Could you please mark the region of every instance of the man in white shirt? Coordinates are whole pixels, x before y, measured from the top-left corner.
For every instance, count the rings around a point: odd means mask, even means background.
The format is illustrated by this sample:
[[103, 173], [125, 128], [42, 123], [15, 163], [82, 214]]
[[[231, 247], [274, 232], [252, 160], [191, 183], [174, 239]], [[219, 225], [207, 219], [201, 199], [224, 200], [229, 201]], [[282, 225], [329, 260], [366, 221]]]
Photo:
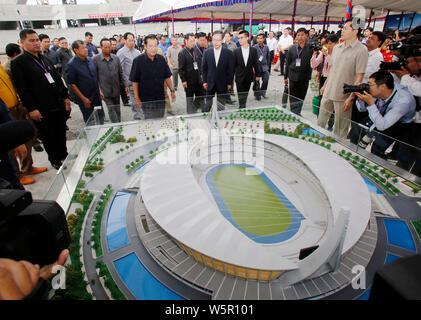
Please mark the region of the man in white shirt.
[[223, 110], [228, 97], [227, 92], [232, 88], [233, 72], [233, 58], [232, 53], [229, 49], [222, 47], [222, 39], [223, 35], [221, 31], [215, 31], [212, 37], [212, 42], [213, 48], [209, 48], [204, 51], [202, 61], [202, 72], [203, 86], [206, 91], [206, 102], [202, 112], [209, 112], [213, 102], [213, 98], [217, 93], [217, 104], [219, 110]]
[[274, 33], [273, 32], [269, 32], [269, 38], [266, 39], [267, 44], [270, 54], [270, 61], [268, 62], [269, 66], [269, 73], [271, 72], [271, 68], [272, 62], [274, 58], [275, 51], [277, 47], [278, 43], [278, 40], [274, 37]]
[[242, 30], [239, 35], [239, 40], [241, 47], [236, 49], [233, 54], [235, 59], [233, 61], [234, 65], [234, 69], [235, 79], [237, 90], [239, 102], [239, 108], [245, 108], [247, 99], [251, 84], [256, 76], [256, 81], [260, 81], [261, 75], [261, 69], [258, 63], [258, 53], [256, 48], [250, 46], [248, 42], [249, 34], [247, 30]]
[[280, 75], [283, 76], [284, 74], [284, 65], [286, 57], [288, 53], [289, 48], [293, 45], [293, 39], [291, 35], [290, 34], [291, 29], [290, 28], [286, 28], [283, 34], [279, 37], [278, 46], [280, 53], [279, 62], [280, 60]]
[[385, 41], [386, 37], [384, 33], [379, 31], [375, 31], [367, 39], [366, 44], [368, 51], [368, 59], [366, 71], [363, 79], [363, 83], [367, 83], [370, 75], [379, 70], [381, 62], [383, 62], [384, 58], [379, 49]]
[[400, 70], [392, 70], [391, 72], [395, 74], [400, 80], [400, 84], [403, 86], [408, 87], [408, 89], [415, 97], [421, 98], [421, 57], [407, 57], [405, 63], [406, 61], [406, 66]]

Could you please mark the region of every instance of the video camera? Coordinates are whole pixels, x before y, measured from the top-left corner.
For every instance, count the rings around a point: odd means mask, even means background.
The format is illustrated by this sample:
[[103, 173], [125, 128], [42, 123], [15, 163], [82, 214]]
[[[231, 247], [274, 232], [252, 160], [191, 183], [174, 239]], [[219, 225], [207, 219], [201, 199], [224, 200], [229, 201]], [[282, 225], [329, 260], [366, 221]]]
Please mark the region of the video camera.
[[62, 251], [70, 246], [70, 235], [63, 209], [54, 201], [37, 200], [33, 201], [31, 193], [27, 191], [11, 189], [11, 185], [6, 181], [0, 178], [0, 258], [9, 258], [17, 261], [24, 260], [37, 264], [41, 267], [55, 262]]
[[364, 83], [359, 85], [354, 85], [344, 84], [343, 88], [343, 92], [344, 94], [356, 92], [359, 93], [364, 94], [364, 91], [369, 92], [370, 87], [369, 86], [368, 84]]
[[323, 46], [321, 44], [317, 43], [312, 43], [310, 46], [310, 47], [313, 52], [317, 51], [321, 51], [323, 48]]
[[402, 70], [402, 68], [406, 66], [406, 59], [409, 57], [416, 57], [421, 56], [421, 35], [417, 35], [409, 38], [398, 41], [389, 45], [389, 49], [392, 51], [398, 50], [399, 54], [398, 56], [399, 60], [394, 62], [382, 62], [380, 66], [380, 70], [384, 71], [391, 70]]

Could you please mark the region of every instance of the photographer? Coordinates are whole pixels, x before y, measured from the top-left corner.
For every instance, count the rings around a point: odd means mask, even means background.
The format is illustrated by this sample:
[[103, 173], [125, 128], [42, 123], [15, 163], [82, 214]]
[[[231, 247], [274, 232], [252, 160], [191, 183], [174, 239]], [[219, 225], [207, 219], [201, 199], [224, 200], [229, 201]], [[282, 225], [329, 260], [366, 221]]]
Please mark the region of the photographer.
[[402, 70], [392, 70], [391, 72], [395, 74], [400, 80], [400, 84], [403, 86], [408, 87], [408, 89], [413, 95], [417, 97], [421, 97], [421, 57], [414, 57], [412, 56], [405, 59], [405, 67], [402, 67]]
[[318, 55], [318, 51], [314, 51], [313, 55], [311, 59], [311, 68], [318, 68], [322, 64], [322, 73], [320, 81], [320, 88], [322, 88], [326, 80], [329, 73], [330, 62], [332, 53], [334, 46], [338, 43], [339, 39], [338, 39], [337, 35], [329, 35], [326, 40], [325, 46], [324, 46]]
[[48, 280], [54, 275], [53, 268], [57, 265], [64, 266], [69, 255], [69, 251], [65, 248], [60, 254], [56, 262], [53, 264], [48, 265], [41, 268], [39, 265], [33, 265], [32, 263], [25, 261], [16, 261], [9, 259], [0, 258], [0, 300], [16, 300], [23, 299], [33, 291], [37, 285], [40, 279]]
[[[379, 71], [381, 63], [384, 61], [383, 56], [380, 51], [380, 48], [385, 40], [385, 34], [381, 32], [377, 31], [370, 34], [367, 40], [366, 44], [368, 52], [368, 60], [365, 74], [363, 79], [363, 83], [367, 83], [370, 75], [378, 71]], [[348, 136], [351, 143], [358, 144], [359, 139], [361, 138], [359, 135], [360, 131], [360, 127], [358, 124], [368, 116], [368, 112], [359, 112], [356, 105], [355, 100], [352, 107], [352, 111], [351, 120], [352, 120], [350, 132]]]
[[[357, 107], [360, 112], [368, 111], [368, 118], [363, 122], [369, 129], [375, 140], [371, 148], [371, 152], [382, 158], [386, 158], [385, 152], [395, 139], [405, 142], [410, 141], [410, 128], [409, 124], [412, 123], [415, 112], [416, 103], [414, 98], [408, 90], [399, 85], [395, 85], [392, 75], [385, 71], [378, 71], [370, 76], [368, 82], [370, 94], [364, 90], [364, 93], [356, 93], [358, 98]], [[382, 133], [371, 132], [374, 128]]]
[[[0, 98], [0, 123], [1, 127], [0, 134], [1, 149], [0, 150], [0, 177], [8, 181], [14, 189], [24, 189], [17, 176], [16, 171], [8, 154], [11, 149], [16, 156], [22, 161], [24, 160], [27, 154], [27, 149], [23, 143], [32, 138], [34, 134], [34, 129], [28, 122], [23, 120], [19, 121], [14, 121], [10, 115], [10, 113], [4, 102]], [[19, 131], [14, 132], [14, 128], [19, 129]]]

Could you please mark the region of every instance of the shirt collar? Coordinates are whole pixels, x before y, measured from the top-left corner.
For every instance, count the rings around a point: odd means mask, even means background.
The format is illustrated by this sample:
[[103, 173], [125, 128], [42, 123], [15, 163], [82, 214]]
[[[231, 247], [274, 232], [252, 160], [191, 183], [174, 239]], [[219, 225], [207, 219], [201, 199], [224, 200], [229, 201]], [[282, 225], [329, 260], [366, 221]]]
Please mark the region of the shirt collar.
[[76, 60], [82, 63], [88, 63], [88, 57], [84, 60], [83, 60], [79, 57], [76, 55], [74, 56]]
[[147, 54], [148, 53], [145, 53], [145, 57], [146, 61], [148, 61], [152, 63], [156, 61], [158, 56], [160, 55], [158, 53], [155, 55], [153, 60], [150, 58], [149, 57]]
[[380, 54], [380, 50], [381, 49], [377, 48], [373, 50], [368, 52], [369, 56], [371, 56], [377, 53], [378, 51]]
[[395, 93], [398, 89], [396, 86], [395, 87], [390, 96], [384, 100], [383, 100], [379, 98], [377, 99], [383, 102], [385, 104], [393, 97]]
[[[101, 60], [106, 60], [104, 54], [101, 52], [100, 54]], [[110, 54], [110, 61], [113, 60], [112, 54]]]

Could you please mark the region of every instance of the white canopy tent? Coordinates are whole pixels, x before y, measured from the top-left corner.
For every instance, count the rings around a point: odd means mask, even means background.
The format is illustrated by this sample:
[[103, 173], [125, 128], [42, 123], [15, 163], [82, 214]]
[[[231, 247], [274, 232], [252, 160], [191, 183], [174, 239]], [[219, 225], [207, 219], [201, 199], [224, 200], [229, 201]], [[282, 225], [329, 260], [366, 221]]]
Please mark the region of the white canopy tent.
[[[347, 0], [296, 0], [297, 8], [294, 17], [293, 16], [295, 0], [217, 0], [213, 1], [205, 0], [143, 0], [133, 17], [133, 22], [137, 23], [164, 20], [177, 20], [184, 19], [194, 21], [206, 20], [211, 21], [223, 20], [225, 22], [240, 20], [244, 22], [249, 19], [252, 5], [252, 19], [265, 21], [265, 23], [278, 23], [283, 20], [299, 17], [313, 21], [324, 21], [328, 16], [330, 20], [342, 21], [345, 16]], [[365, 16], [366, 20], [373, 19], [383, 18], [390, 13], [410, 13], [421, 12], [421, 0], [353, 0], [353, 7], [359, 11], [359, 16]]]
[[[174, 18], [183, 19], [210, 18], [212, 14], [215, 19], [242, 19], [244, 14], [248, 17], [250, 10], [250, 0], [218, 0], [214, 1], [204, 0], [143, 0], [133, 17], [133, 22], [146, 22], [156, 18], [163, 17], [171, 18], [173, 13]], [[353, 6], [363, 6], [366, 11], [366, 17], [369, 17], [371, 9], [374, 11], [373, 18], [385, 16], [388, 10], [392, 12], [404, 12], [408, 13], [421, 12], [421, 0], [353, 0]], [[329, 4], [328, 13], [328, 17], [333, 18], [340, 19], [345, 16], [346, 6], [346, 0], [297, 0], [297, 8], [296, 17], [321, 18], [324, 16], [326, 5]], [[260, 19], [268, 19], [270, 14], [274, 20], [292, 17], [294, 5], [294, 0], [253, 0], [253, 18]]]

